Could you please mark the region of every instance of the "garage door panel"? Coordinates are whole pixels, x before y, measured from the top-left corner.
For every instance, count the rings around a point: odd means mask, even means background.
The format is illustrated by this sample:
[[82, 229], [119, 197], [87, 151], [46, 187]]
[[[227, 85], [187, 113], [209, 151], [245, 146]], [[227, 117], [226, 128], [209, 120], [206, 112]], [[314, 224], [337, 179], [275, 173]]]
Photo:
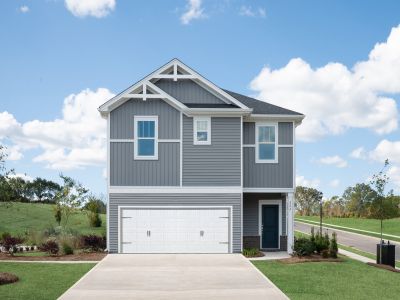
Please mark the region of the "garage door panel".
[[191, 208], [177, 209], [146, 209], [142, 208], [138, 209], [122, 209], [121, 235], [122, 243], [121, 251], [125, 253], [225, 253], [229, 252], [229, 226], [230, 222], [228, 209], [195, 209]]

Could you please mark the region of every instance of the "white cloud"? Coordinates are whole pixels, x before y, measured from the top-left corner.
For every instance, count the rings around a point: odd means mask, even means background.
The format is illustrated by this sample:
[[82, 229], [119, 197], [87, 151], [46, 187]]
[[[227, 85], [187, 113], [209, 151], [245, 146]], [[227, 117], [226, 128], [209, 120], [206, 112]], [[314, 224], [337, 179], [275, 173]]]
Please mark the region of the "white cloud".
[[24, 5], [20, 7], [19, 10], [21, 13], [28, 13], [30, 10], [28, 6]]
[[21, 152], [21, 148], [17, 145], [16, 145], [9, 147], [7, 145], [5, 152], [7, 156], [7, 160], [14, 161], [15, 161], [19, 160], [23, 158], [23, 153]]
[[192, 20], [204, 18], [205, 17], [204, 10], [201, 6], [203, 1], [199, 0], [188, 0], [187, 3], [186, 7], [186, 11], [181, 15], [181, 22], [186, 25], [190, 23]]
[[397, 192], [400, 192], [400, 167], [396, 166], [391, 166], [393, 167], [390, 167], [387, 173], [388, 177], [389, 177], [389, 181], [391, 181], [397, 189]]
[[350, 157], [358, 159], [366, 159], [367, 157], [367, 153], [364, 147], [359, 147], [355, 149], [350, 153]]
[[250, 6], [243, 5], [240, 7], [239, 14], [239, 15], [243, 16], [252, 17], [259, 17], [264, 18], [266, 15], [266, 10], [263, 8], [254, 9]]
[[279, 69], [273, 69], [267, 66], [251, 81], [250, 88], [257, 93], [257, 97], [268, 102], [304, 113], [306, 117], [302, 125], [298, 129], [298, 136], [301, 141], [312, 141], [327, 135], [335, 135], [340, 134], [351, 128], [365, 128], [373, 130], [378, 134], [385, 134], [396, 130], [398, 126], [398, 110], [396, 102], [389, 94], [400, 94], [400, 26], [392, 29], [387, 41], [376, 45], [369, 54], [368, 60], [359, 62], [351, 69], [340, 63], [331, 62], [319, 68], [313, 69], [307, 62], [300, 58], [291, 59], [286, 66]]
[[318, 188], [320, 183], [320, 180], [315, 178], [315, 179], [308, 180], [303, 176], [297, 175], [296, 178], [296, 185], [299, 186], [309, 187], [314, 188]]
[[400, 164], [400, 141], [391, 141], [384, 139], [376, 146], [376, 148], [369, 153], [369, 157], [374, 160], [382, 163], [383, 164], [386, 159], [389, 159], [389, 162], [396, 163]]
[[347, 167], [347, 161], [337, 155], [333, 156], [329, 156], [321, 158], [317, 161], [322, 164], [337, 166], [335, 167], [342, 168]]
[[106, 140], [106, 124], [105, 120], [101, 118], [97, 108], [101, 104], [114, 96], [108, 89], [100, 88], [95, 91], [88, 89], [84, 90], [77, 94], [72, 94], [65, 98], [62, 111], [62, 118], [51, 121], [45, 121], [33, 120], [21, 124], [9, 112], [4, 112], [0, 113], [0, 140], [5, 140], [13, 142], [10, 149], [15, 149], [21, 152], [35, 148], [41, 149], [43, 151], [33, 159], [33, 161], [43, 163], [49, 168], [60, 170], [66, 170], [84, 167], [94, 165], [103, 165], [105, 161], [106, 155], [105, 138]]
[[329, 185], [334, 188], [335, 188], [339, 186], [340, 182], [340, 181], [339, 179], [335, 179], [331, 181], [330, 180]]
[[74, 16], [79, 17], [83, 17], [90, 16], [100, 18], [107, 16], [110, 12], [114, 10], [116, 5], [116, 0], [65, 0], [65, 6]]

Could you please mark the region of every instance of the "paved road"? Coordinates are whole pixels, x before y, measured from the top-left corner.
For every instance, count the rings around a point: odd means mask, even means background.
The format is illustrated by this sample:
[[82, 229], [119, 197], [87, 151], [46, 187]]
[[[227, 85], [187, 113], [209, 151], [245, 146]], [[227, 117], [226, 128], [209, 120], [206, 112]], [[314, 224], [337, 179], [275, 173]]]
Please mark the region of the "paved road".
[[93, 300], [113, 299], [158, 300], [172, 299], [177, 300], [240, 300], [244, 299], [261, 300], [269, 299], [288, 300], [287, 296], [265, 277], [245, 258], [239, 254], [110, 254], [105, 258], [63, 295], [59, 299], [66, 300], [74, 300], [78, 299]]
[[[337, 233], [338, 243], [347, 246], [356, 248], [360, 250], [374, 254], [376, 253], [376, 244], [379, 243], [380, 239], [364, 235], [352, 233], [330, 228], [323, 227], [325, 231], [327, 229], [330, 235], [333, 231]], [[295, 230], [300, 231], [307, 233], [310, 233], [312, 226], [317, 230], [319, 229], [319, 225], [310, 225], [303, 223], [295, 222]], [[400, 243], [396, 242], [392, 242], [396, 245], [396, 260], [400, 261]]]

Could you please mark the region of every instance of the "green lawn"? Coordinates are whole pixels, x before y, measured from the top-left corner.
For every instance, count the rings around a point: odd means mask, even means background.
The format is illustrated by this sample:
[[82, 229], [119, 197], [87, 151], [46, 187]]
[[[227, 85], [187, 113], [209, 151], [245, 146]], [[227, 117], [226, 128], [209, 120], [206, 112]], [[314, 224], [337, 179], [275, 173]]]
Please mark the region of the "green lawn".
[[303, 263], [287, 265], [276, 261], [251, 261], [259, 269], [291, 299], [398, 299], [400, 294], [400, 273], [395, 273], [370, 266], [363, 263], [346, 258], [344, 263], [331, 263], [323, 262]]
[[34, 263], [12, 263], [0, 262], [0, 272], [9, 272], [17, 275], [21, 279], [17, 283], [5, 285], [0, 285], [0, 299], [6, 299], [10, 300], [17, 299], [21, 300], [32, 299], [39, 299], [43, 300], [50, 299], [56, 299], [79, 279], [96, 264], [86, 264]]
[[[53, 205], [49, 204], [38, 204], [12, 202], [8, 207], [4, 203], [0, 203], [0, 232], [8, 232], [12, 234], [22, 234], [29, 230], [41, 231], [52, 226], [57, 226], [54, 216], [53, 209]], [[105, 234], [106, 228], [106, 219], [105, 215], [101, 215], [102, 221], [102, 227], [94, 228], [89, 227], [88, 222], [88, 218], [84, 212], [80, 212], [71, 216], [68, 224], [71, 229], [77, 231], [82, 234], [87, 234], [91, 233], [100, 235]]]
[[[352, 231], [372, 236], [379, 236], [379, 235], [360, 232], [356, 230], [358, 229], [375, 232], [380, 232], [380, 221], [376, 219], [354, 218], [335, 218], [323, 217], [323, 223], [353, 228], [355, 230], [347, 230], [348, 231]], [[383, 233], [388, 234], [400, 236], [400, 218], [393, 218], [395, 219], [384, 220], [383, 225]], [[296, 216], [296, 219], [300, 220], [312, 221], [319, 222], [319, 216]], [[400, 238], [386, 237], [387, 238], [400, 241]], [[346, 230], [346, 229], [339, 228], [342, 230]], [[318, 224], [312, 224], [316, 226]]]

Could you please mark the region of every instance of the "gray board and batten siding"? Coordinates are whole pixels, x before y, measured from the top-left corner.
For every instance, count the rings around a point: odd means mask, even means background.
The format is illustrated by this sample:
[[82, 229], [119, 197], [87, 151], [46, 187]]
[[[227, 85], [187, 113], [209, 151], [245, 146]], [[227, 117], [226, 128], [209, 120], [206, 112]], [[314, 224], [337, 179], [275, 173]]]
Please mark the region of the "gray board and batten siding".
[[241, 154], [240, 135], [241, 117], [211, 117], [211, 145], [193, 145], [193, 118], [184, 116], [183, 119], [183, 183], [184, 186], [241, 186]]
[[143, 194], [139, 193], [126, 193], [122, 194], [112, 193], [109, 196], [110, 201], [109, 214], [109, 218], [110, 222], [109, 226], [110, 234], [110, 253], [118, 253], [118, 236], [121, 232], [118, 233], [118, 206], [143, 206], [147, 207], [156, 206], [167, 206], [204, 207], [221, 206], [232, 207], [231, 231], [230, 232], [232, 243], [231, 250], [236, 253], [241, 251], [241, 193], [214, 193], [216, 194], [204, 193], [200, 194], [196, 193], [170, 193], [166, 194], [154, 193], [147, 193]]
[[[293, 147], [278, 147], [278, 163], [255, 163], [255, 147], [243, 147], [243, 184], [244, 188], [293, 188]], [[278, 122], [278, 145], [293, 145], [293, 122]], [[244, 145], [255, 145], [255, 122], [243, 122], [243, 139]]]

